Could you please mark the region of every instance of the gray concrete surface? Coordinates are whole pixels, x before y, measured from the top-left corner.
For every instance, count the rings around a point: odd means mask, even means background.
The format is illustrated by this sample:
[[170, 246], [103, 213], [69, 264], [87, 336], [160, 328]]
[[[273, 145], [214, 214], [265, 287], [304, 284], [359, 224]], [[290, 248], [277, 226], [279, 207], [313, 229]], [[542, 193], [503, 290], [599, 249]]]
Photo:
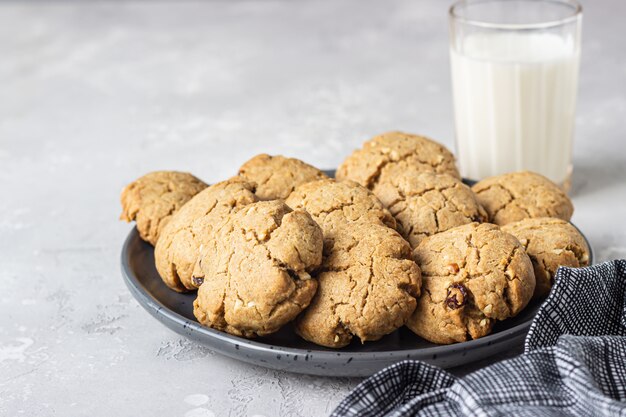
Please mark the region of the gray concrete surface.
[[[453, 147], [446, 13], [447, 1], [383, 1], [347, 1], [85, 2], [0, 2], [0, 291], [0, 416], [223, 416], [326, 415], [359, 380], [299, 376], [253, 367], [219, 356], [168, 331], [139, 307], [123, 285], [119, 270], [119, 250], [130, 226], [117, 221], [119, 211], [118, 194], [124, 184], [152, 169], [188, 170], [211, 182], [230, 176], [243, 161], [259, 152], [288, 154], [322, 167], [334, 167], [367, 137], [395, 128], [427, 134]], [[626, 3], [616, 0], [585, 2], [584, 40], [575, 154], [574, 199], [576, 210], [573, 221], [588, 235], [600, 260], [626, 257], [626, 55], [624, 48]]]

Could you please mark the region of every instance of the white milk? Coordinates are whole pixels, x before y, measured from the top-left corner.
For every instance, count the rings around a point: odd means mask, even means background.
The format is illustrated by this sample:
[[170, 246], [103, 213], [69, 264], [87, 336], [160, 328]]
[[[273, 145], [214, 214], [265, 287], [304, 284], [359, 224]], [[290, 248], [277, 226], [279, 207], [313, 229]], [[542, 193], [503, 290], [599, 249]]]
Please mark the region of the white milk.
[[571, 171], [571, 157], [579, 61], [579, 51], [575, 50], [572, 43], [556, 35], [548, 34], [518, 34], [504, 33], [468, 35], [461, 46], [461, 52], [451, 50], [453, 87], [458, 157], [463, 176], [474, 179], [520, 170], [529, 170], [541, 173], [557, 183], [564, 184], [568, 181]]

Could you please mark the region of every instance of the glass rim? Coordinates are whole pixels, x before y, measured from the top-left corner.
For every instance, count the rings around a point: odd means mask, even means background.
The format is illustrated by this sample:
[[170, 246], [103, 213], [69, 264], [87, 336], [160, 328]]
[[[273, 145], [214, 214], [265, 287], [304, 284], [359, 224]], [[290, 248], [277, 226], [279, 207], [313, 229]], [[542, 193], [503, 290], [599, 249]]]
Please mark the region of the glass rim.
[[579, 19], [582, 14], [582, 5], [576, 0], [519, 0], [531, 3], [535, 3], [540, 2], [571, 6], [572, 10], [571, 14], [567, 15], [560, 19], [554, 20], [548, 20], [543, 22], [527, 23], [500, 23], [483, 21], [464, 17], [457, 13], [457, 9], [461, 6], [468, 6], [487, 3], [505, 2], [505, 0], [458, 0], [449, 7], [449, 18], [459, 21], [469, 25], [484, 28], [510, 30], [537, 29], [545, 29], [560, 26]]

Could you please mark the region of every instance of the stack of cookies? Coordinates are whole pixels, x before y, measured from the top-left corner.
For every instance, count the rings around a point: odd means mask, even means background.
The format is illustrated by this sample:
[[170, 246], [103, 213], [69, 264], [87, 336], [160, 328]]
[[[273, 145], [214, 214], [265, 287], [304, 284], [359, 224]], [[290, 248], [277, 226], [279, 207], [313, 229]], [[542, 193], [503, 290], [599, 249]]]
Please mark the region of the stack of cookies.
[[234, 178], [209, 186], [190, 174], [175, 172], [152, 172], [128, 185], [122, 192], [123, 220], [136, 222], [140, 237], [155, 246], [155, 265], [165, 284], [177, 292], [198, 291], [193, 313], [202, 325], [248, 338], [271, 334], [293, 320], [295, 331], [304, 339], [325, 347], [342, 348], [356, 337], [362, 342], [375, 341], [405, 325], [419, 336], [434, 343], [449, 344], [489, 335], [495, 323], [517, 315], [533, 299], [548, 295], [558, 266], [580, 267], [589, 264], [589, 250], [582, 235], [568, 222], [573, 212], [571, 201], [556, 185], [537, 173], [520, 172], [484, 179], [471, 188], [462, 183], [452, 154], [443, 146], [425, 137], [392, 131], [372, 139], [342, 162], [333, 180], [318, 169], [297, 159], [259, 154], [244, 164]]

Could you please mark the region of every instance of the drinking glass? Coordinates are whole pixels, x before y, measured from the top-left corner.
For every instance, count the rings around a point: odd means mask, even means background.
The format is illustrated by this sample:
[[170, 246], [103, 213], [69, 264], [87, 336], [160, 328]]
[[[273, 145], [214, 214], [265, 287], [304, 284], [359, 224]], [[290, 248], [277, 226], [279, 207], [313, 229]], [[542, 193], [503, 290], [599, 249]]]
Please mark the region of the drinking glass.
[[455, 3], [449, 10], [450, 36], [450, 48], [457, 152], [463, 177], [479, 180], [488, 176], [523, 170], [539, 172], [567, 190], [572, 170], [572, 148], [580, 55], [582, 8], [575, 0], [469, 0]]

